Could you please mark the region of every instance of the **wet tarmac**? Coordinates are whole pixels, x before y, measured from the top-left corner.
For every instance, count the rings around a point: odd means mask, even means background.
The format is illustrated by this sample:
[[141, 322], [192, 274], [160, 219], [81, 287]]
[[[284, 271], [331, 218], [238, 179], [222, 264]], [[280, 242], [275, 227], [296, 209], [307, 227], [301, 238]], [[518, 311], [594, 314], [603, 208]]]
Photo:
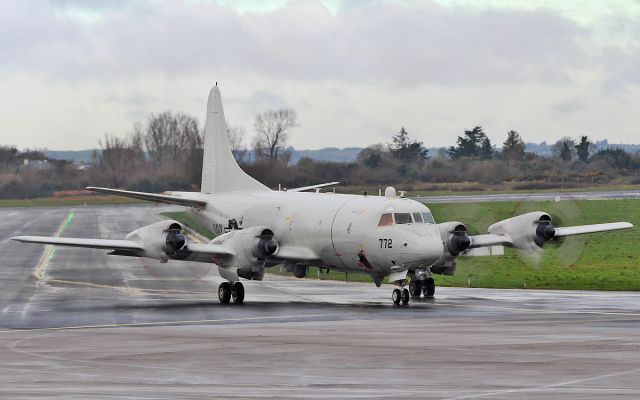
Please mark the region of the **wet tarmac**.
[[132, 230], [156, 220], [157, 207], [117, 206], [65, 208], [0, 208], [0, 375], [0, 399], [52, 398], [77, 399], [327, 398], [540, 399], [640, 398], [640, 293], [472, 289], [468, 288], [438, 288], [435, 299], [415, 301], [405, 308], [391, 305], [391, 287], [369, 284], [304, 280], [267, 274], [263, 282], [245, 282], [247, 294], [245, 305], [220, 305], [215, 292], [221, 279], [212, 265], [182, 262], [163, 264], [153, 260], [107, 256], [104, 251], [21, 244], [7, 240], [16, 235], [51, 235], [120, 238]]

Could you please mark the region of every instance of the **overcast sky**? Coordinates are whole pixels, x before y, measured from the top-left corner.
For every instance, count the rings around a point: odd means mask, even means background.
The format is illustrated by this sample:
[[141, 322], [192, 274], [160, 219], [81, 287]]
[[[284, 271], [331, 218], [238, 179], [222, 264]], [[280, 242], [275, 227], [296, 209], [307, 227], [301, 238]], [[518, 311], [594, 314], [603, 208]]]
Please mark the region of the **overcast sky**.
[[595, 0], [517, 0], [351, 1], [329, 0], [274, 1], [114, 0], [3, 0], [0, 15], [0, 143], [24, 148], [75, 149], [94, 148], [105, 132], [125, 136], [136, 122], [163, 110], [185, 111], [203, 121], [209, 88], [218, 80], [229, 125], [243, 126], [252, 137], [254, 115], [270, 108], [293, 107], [299, 114], [300, 125], [291, 135], [290, 144], [300, 149], [359, 146], [388, 141], [402, 126], [428, 146], [451, 146], [462, 131], [480, 124], [495, 143], [502, 143], [508, 130], [517, 129], [527, 142], [553, 141], [563, 135], [587, 135], [596, 140], [608, 138], [610, 142], [640, 143], [640, 0], [599, 1]]

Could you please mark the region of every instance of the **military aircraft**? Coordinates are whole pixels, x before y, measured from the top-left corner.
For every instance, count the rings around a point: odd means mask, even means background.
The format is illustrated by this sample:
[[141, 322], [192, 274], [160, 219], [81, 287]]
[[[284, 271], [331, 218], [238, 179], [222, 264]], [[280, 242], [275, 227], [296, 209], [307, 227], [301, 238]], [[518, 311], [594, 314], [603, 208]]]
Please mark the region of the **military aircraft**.
[[55, 237], [21, 236], [12, 239], [23, 242], [104, 249], [111, 255], [152, 258], [161, 261], [182, 260], [216, 264], [224, 281], [218, 287], [218, 298], [221, 303], [243, 303], [246, 291], [240, 279], [262, 280], [266, 268], [282, 264], [298, 278], [306, 277], [309, 266], [316, 266], [324, 269], [368, 274], [379, 288], [386, 276], [396, 287], [392, 292], [393, 303], [407, 305], [411, 297], [432, 297], [436, 291], [432, 274], [454, 274], [457, 256], [497, 246], [506, 246], [527, 251], [539, 249], [552, 239], [572, 235], [632, 228], [631, 223], [623, 222], [554, 228], [550, 214], [541, 211], [524, 214], [492, 224], [485, 235], [469, 235], [464, 223], [455, 221], [436, 223], [428, 207], [389, 187], [379, 196], [356, 195], [321, 192], [321, 188], [338, 184], [334, 182], [285, 190], [272, 190], [248, 175], [237, 164], [231, 151], [219, 88], [216, 83], [209, 94], [206, 118], [201, 192], [168, 192], [157, 194], [93, 187], [89, 190], [156, 202], [186, 206], [195, 220], [208, 227], [219, 235], [207, 244], [189, 242], [179, 221], [167, 220], [148, 225], [130, 233], [122, 240]]

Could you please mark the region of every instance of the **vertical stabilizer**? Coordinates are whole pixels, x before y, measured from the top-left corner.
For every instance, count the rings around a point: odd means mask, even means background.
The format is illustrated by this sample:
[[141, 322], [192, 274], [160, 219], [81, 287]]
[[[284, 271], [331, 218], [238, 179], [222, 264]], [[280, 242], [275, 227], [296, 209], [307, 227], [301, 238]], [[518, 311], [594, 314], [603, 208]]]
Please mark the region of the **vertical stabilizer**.
[[248, 192], [264, 191], [271, 190], [245, 173], [238, 165], [232, 153], [228, 137], [228, 133], [222, 103], [220, 91], [217, 85], [211, 89], [208, 99], [207, 112], [204, 133], [204, 154], [201, 187], [201, 193], [216, 193], [236, 191]]

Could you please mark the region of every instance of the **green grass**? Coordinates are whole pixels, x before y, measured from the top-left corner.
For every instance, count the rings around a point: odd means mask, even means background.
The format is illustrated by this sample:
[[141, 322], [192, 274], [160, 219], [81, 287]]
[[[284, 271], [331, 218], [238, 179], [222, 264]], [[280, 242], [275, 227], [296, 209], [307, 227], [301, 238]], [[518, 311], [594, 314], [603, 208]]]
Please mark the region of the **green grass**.
[[[435, 276], [436, 284], [443, 286], [466, 286], [470, 283], [471, 287], [510, 288], [578, 289], [615, 290], [640, 290], [640, 238], [638, 229], [570, 237], [561, 242], [549, 243], [538, 261], [510, 249], [505, 249], [505, 257], [462, 257], [458, 259], [458, 267], [455, 276]], [[536, 210], [548, 211], [557, 218], [556, 225], [575, 225], [622, 221], [628, 221], [640, 227], [640, 200], [612, 200], [590, 201], [579, 201], [545, 202], [526, 203], [508, 202], [461, 204], [434, 204], [429, 206], [438, 221], [457, 220], [467, 222], [472, 233], [484, 232], [492, 222], [525, 212]]]
[[195, 221], [188, 212], [166, 212], [160, 214], [189, 226], [190, 227], [200, 234], [208, 238], [209, 239], [213, 239], [215, 236], [208, 228]]
[[119, 196], [105, 195], [88, 195], [86, 196], [57, 197], [26, 199], [0, 199], [0, 207], [44, 207], [67, 206], [102, 205], [140, 204], [149, 202]]

